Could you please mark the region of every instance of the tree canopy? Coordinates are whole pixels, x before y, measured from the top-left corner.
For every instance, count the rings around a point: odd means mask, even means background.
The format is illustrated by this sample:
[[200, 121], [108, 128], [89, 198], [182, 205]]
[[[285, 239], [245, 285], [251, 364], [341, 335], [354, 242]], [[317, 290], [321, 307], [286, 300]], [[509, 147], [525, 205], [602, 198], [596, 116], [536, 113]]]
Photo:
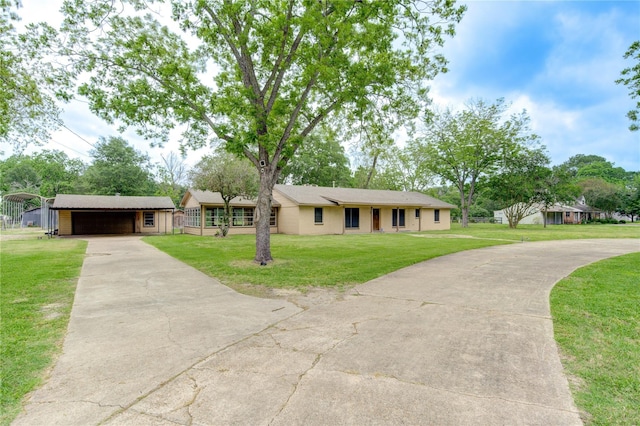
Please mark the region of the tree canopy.
[[47, 52], [37, 48], [37, 40], [34, 40], [33, 49], [26, 49], [24, 42], [16, 32], [14, 23], [20, 20], [19, 9], [21, 2], [12, 0], [0, 0], [0, 38], [2, 45], [0, 52], [0, 142], [4, 142], [13, 147], [14, 153], [21, 153], [30, 144], [39, 145], [47, 141], [51, 130], [58, 128], [61, 124], [59, 118], [60, 110], [56, 103], [56, 99], [68, 99], [61, 89], [68, 86], [68, 80], [54, 72], [51, 61], [43, 59]]
[[529, 130], [529, 118], [525, 111], [506, 117], [507, 107], [503, 99], [499, 99], [494, 103], [488, 103], [482, 100], [471, 100], [466, 109], [456, 113], [449, 109], [435, 114], [429, 119], [425, 136], [421, 143], [427, 168], [444, 181], [452, 184], [458, 189], [462, 218], [462, 227], [468, 226], [469, 209], [473, 202], [481, 178], [491, 176], [530, 146], [538, 145], [539, 137]]
[[631, 122], [629, 129], [632, 131], [638, 131], [640, 128], [640, 49], [640, 40], [638, 40], [633, 42], [623, 57], [626, 59], [632, 58], [630, 59], [635, 62], [633, 66], [623, 69], [621, 73], [621, 78], [615, 81], [618, 84], [623, 84], [629, 88], [629, 95], [631, 99], [637, 99], [635, 107], [628, 112], [627, 116]]
[[[171, 0], [172, 18], [190, 38], [189, 42], [160, 23], [149, 13], [143, 15], [144, 9], [160, 1], [125, 0], [111, 2], [67, 1], [62, 4], [65, 18], [57, 45], [50, 36], [45, 43], [35, 30], [32, 38], [52, 47], [58, 55], [69, 58], [72, 74], [87, 76], [78, 91], [87, 98], [92, 111], [107, 121], [135, 127], [142, 136], [162, 142], [177, 125], [183, 125], [182, 141], [185, 146], [200, 147], [212, 141], [222, 142], [228, 151], [244, 155], [252, 162], [260, 176], [260, 189], [257, 201], [256, 262], [271, 260], [269, 224], [273, 187], [284, 167], [315, 127], [333, 113], [351, 122], [371, 116], [371, 111], [421, 111], [428, 80], [446, 69], [446, 59], [435, 51], [454, 31], [466, 8], [455, 4], [452, 0], [254, 1], [194, 2]], [[140, 12], [127, 14], [123, 5]], [[51, 28], [41, 27], [41, 33], [50, 34]]]
[[110, 137], [106, 139], [103, 137], [95, 144], [95, 148], [90, 152], [93, 159], [92, 163], [87, 169], [84, 176], [84, 180], [86, 187], [86, 192], [101, 195], [112, 195], [119, 194], [124, 196], [147, 195], [153, 195], [156, 191], [156, 185], [151, 172], [151, 167], [148, 156], [138, 151], [121, 137]]

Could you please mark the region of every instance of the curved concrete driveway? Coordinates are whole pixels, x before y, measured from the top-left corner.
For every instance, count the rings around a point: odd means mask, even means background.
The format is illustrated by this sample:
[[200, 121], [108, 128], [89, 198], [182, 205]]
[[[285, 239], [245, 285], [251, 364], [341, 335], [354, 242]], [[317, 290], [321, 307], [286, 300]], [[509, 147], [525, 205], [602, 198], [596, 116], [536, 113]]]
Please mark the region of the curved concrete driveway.
[[554, 284], [576, 268], [604, 258], [640, 250], [640, 240], [585, 240], [516, 244], [463, 252], [424, 262], [357, 286], [341, 299], [303, 309], [283, 300], [258, 299], [241, 295], [134, 238], [91, 238], [78, 287], [64, 348], [49, 381], [33, 395], [14, 425], [55, 425], [122, 424], [150, 425], [277, 424], [580, 424], [557, 353], [548, 306], [548, 294]]

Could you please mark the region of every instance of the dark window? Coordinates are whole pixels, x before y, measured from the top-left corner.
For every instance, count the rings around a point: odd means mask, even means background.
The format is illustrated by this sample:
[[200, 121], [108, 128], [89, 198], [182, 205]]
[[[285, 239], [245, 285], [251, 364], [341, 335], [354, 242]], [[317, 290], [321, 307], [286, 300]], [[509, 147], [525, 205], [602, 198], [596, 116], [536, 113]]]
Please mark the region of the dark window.
[[144, 212], [144, 227], [151, 227], [155, 226], [154, 224], [155, 216], [154, 212]]
[[440, 220], [440, 211], [439, 209], [435, 209], [434, 212], [434, 222], [439, 222]]
[[570, 217], [571, 215], [571, 214], [568, 210], [565, 214], [566, 217]]
[[345, 228], [359, 228], [359, 208], [345, 208]]
[[273, 208], [272, 206], [270, 217], [270, 226], [276, 226], [276, 208]]
[[319, 224], [323, 223], [323, 209], [321, 208], [315, 208], [314, 211], [314, 222], [317, 224]]
[[213, 208], [206, 208], [205, 215], [205, 226], [210, 227], [215, 226], [219, 226], [222, 224], [222, 220], [224, 216], [224, 209], [220, 207]]
[[254, 216], [254, 208], [233, 208], [232, 219], [232, 226], [253, 226], [254, 224], [253, 220]]
[[420, 218], [420, 209], [415, 209], [415, 218]]
[[399, 226], [404, 228], [405, 224], [405, 209], [393, 209], [392, 212], [392, 226], [396, 227], [397, 225], [398, 227], [398, 210], [399, 212]]

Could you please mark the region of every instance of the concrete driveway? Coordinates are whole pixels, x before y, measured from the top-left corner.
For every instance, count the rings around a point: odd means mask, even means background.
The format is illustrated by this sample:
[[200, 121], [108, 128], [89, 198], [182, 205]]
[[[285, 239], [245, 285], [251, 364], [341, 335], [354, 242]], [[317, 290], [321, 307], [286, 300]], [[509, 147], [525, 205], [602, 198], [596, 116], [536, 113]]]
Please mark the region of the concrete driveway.
[[424, 262], [357, 286], [341, 297], [302, 307], [284, 300], [255, 298], [239, 294], [133, 237], [90, 239], [62, 354], [45, 385], [34, 393], [14, 425], [215, 425], [219, 424], [276, 425], [307, 424], [580, 424], [554, 342], [548, 300], [552, 285], [580, 266], [605, 258], [640, 250], [640, 240], [585, 240], [516, 244], [463, 252]]

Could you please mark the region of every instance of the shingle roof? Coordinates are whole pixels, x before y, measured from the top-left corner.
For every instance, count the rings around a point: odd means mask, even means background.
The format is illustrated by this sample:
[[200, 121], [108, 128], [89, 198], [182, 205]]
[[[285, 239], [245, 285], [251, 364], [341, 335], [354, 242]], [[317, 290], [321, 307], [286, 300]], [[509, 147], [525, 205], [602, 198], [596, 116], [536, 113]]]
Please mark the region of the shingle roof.
[[102, 209], [135, 210], [141, 210], [145, 209], [149, 210], [158, 209], [174, 209], [175, 207], [170, 197], [152, 196], [115, 196], [93, 195], [58, 194], [53, 204], [52, 209], [87, 209], [98, 210]]
[[350, 205], [385, 206], [401, 206], [447, 208], [454, 208], [455, 206], [421, 193], [385, 190], [378, 190], [347, 188], [338, 188], [309, 186], [275, 185], [274, 189], [299, 205], [320, 206]]
[[[187, 200], [186, 199], [187, 194], [190, 194], [200, 205], [223, 205], [224, 202], [220, 193], [207, 190], [203, 191], [194, 189], [189, 189], [181, 201], [181, 205], [185, 204]], [[231, 200], [230, 205], [235, 206], [247, 206], [256, 207], [256, 200], [241, 196], [240, 197], [236, 197]], [[274, 200], [271, 204], [276, 207], [280, 206], [280, 204]]]

